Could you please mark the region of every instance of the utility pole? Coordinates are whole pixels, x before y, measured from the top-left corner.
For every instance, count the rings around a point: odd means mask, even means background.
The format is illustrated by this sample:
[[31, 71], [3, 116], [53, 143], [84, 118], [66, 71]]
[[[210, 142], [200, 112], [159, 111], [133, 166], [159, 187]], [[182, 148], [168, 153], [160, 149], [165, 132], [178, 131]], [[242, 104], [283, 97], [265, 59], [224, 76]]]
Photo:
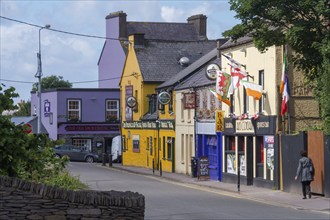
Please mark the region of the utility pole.
[[43, 74], [42, 71], [41, 53], [41, 30], [44, 29], [48, 29], [52, 26], [48, 25], [44, 25], [46, 26], [40, 28], [39, 31], [39, 52], [37, 53], [38, 63], [38, 69], [36, 74], [35, 75], [36, 78], [38, 78], [38, 126], [37, 133], [40, 134], [41, 132], [41, 96], [41, 78]]

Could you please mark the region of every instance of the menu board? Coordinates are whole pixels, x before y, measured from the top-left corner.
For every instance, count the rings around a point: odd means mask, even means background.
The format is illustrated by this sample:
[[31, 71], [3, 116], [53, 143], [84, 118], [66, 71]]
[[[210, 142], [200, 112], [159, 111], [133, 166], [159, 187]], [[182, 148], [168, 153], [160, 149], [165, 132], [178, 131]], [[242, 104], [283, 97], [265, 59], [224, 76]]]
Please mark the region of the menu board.
[[199, 157], [198, 162], [198, 179], [209, 179], [209, 158], [205, 156], [201, 156], [203, 157]]

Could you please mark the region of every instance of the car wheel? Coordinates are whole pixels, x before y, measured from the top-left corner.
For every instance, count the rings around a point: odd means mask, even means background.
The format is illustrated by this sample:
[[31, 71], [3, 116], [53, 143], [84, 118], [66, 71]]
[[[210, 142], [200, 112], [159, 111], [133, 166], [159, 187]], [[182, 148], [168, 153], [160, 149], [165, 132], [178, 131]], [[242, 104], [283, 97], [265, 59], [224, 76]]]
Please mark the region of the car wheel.
[[89, 163], [93, 163], [94, 162], [94, 158], [91, 156], [87, 156], [89, 157], [86, 157], [85, 161]]
[[53, 156], [56, 158], [61, 158], [60, 155], [56, 154]]

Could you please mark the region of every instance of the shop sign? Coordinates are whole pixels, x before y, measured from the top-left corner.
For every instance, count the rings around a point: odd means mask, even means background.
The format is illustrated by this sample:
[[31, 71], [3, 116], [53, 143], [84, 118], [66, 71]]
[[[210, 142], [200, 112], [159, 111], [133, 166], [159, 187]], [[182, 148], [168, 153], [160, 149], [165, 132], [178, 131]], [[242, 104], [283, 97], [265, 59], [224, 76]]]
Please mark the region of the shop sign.
[[254, 122], [255, 124], [255, 128], [257, 136], [258, 135], [271, 134], [275, 134], [276, 130], [276, 116], [261, 116]]
[[209, 158], [205, 156], [201, 156], [203, 157], [199, 157], [198, 162], [198, 179], [208, 179], [209, 177]]
[[243, 134], [254, 134], [254, 127], [251, 120], [250, 119], [248, 120], [236, 120], [236, 133]]
[[274, 139], [275, 139], [273, 135], [271, 136], [264, 136], [264, 148], [266, 149], [267, 155], [266, 153], [267, 159], [267, 168], [271, 170], [274, 170]]
[[126, 99], [126, 103], [129, 108], [133, 108], [137, 105], [137, 101], [135, 97], [131, 96]]
[[47, 100], [45, 100], [44, 103], [44, 117], [49, 117], [51, 109], [51, 103]]
[[213, 63], [209, 65], [208, 65], [206, 69], [206, 74], [207, 78], [212, 79], [210, 80], [215, 80], [217, 76], [217, 71], [220, 71], [220, 69], [219, 65], [218, 65], [214, 63]]
[[174, 120], [162, 120], [160, 121], [159, 122], [159, 127], [162, 129], [170, 129], [174, 130]]
[[171, 97], [169, 93], [165, 91], [163, 92], [161, 92], [158, 96], [158, 100], [160, 104], [165, 105], [169, 104], [171, 99]]
[[156, 129], [157, 127], [157, 123], [154, 121], [133, 121], [131, 122], [123, 122], [123, 123], [122, 127], [128, 129], [126, 128], [141, 129]]
[[119, 125], [67, 125], [66, 127], [65, 125], [65, 130], [68, 131], [118, 131], [119, 127]]
[[220, 110], [216, 110], [215, 115], [216, 132], [220, 132], [224, 131], [224, 111]]
[[231, 134], [232, 136], [235, 132], [235, 120], [231, 118], [224, 118], [224, 132], [222, 133], [229, 135]]
[[195, 94], [194, 92], [192, 93], [184, 93], [184, 108], [187, 109], [194, 109], [195, 107]]

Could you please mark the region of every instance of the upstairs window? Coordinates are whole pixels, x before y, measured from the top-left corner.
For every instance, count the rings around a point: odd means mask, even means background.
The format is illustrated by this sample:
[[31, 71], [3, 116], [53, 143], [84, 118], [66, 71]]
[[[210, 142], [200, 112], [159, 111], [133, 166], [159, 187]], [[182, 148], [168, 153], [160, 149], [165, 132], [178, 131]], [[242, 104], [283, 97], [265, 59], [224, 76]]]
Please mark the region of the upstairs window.
[[107, 100], [106, 103], [106, 120], [111, 121], [115, 121], [119, 120], [119, 101], [117, 100]]
[[70, 99], [67, 101], [67, 105], [68, 115], [67, 114], [68, 121], [80, 121], [81, 119], [81, 100], [76, 100]]
[[155, 94], [150, 95], [148, 96], [149, 102], [148, 100], [149, 110], [149, 114], [151, 114], [155, 112], [157, 108], [157, 95]]

